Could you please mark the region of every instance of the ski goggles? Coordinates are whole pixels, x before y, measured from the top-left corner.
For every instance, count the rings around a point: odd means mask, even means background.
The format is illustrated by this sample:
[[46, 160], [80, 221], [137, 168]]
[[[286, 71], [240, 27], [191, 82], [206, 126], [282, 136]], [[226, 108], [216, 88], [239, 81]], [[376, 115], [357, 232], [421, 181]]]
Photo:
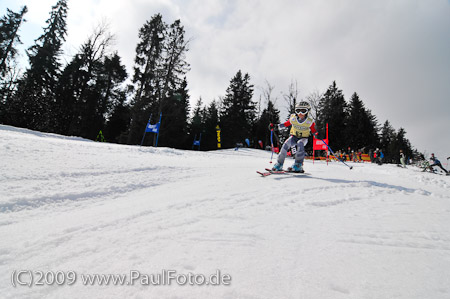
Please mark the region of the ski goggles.
[[304, 108], [299, 108], [301, 109], [297, 109], [295, 110], [296, 114], [306, 114], [308, 111], [308, 109]]

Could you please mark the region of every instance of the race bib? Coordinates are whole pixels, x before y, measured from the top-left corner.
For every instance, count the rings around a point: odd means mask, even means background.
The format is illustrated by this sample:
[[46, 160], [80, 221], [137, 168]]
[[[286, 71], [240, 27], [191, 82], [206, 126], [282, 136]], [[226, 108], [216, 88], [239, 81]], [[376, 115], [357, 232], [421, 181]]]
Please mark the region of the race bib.
[[291, 154], [294, 155], [296, 154], [297, 150], [297, 146], [295, 145], [291, 147]]

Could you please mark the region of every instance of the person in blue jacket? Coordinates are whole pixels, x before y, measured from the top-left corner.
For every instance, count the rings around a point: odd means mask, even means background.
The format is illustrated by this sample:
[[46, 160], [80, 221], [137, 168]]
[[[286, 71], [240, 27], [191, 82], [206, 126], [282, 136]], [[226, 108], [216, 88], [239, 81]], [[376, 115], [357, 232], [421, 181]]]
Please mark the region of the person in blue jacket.
[[383, 150], [380, 150], [379, 157], [379, 164], [381, 165], [383, 163], [384, 155], [382, 151]]
[[440, 161], [435, 157], [434, 153], [432, 153], [430, 158], [431, 162], [429, 168], [430, 170], [434, 172], [434, 171], [433, 167], [435, 166], [440, 167], [447, 175], [448, 173], [448, 171], [444, 168], [443, 167]]

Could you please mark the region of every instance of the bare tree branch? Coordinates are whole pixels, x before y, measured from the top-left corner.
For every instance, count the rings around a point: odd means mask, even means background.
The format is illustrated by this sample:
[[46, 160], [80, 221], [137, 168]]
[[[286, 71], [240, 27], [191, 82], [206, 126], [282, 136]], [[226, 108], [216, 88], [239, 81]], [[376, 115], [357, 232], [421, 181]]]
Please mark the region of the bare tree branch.
[[315, 119], [317, 119], [318, 112], [319, 106], [320, 101], [323, 96], [323, 93], [321, 93], [317, 90], [315, 90], [306, 97], [306, 100], [310, 103], [311, 107], [311, 116]]
[[288, 111], [289, 115], [293, 113], [294, 113], [295, 107], [298, 97], [299, 94], [298, 83], [297, 81], [291, 81], [290, 85], [289, 86], [289, 90], [288, 94], [285, 94], [283, 95], [285, 100], [288, 105]]

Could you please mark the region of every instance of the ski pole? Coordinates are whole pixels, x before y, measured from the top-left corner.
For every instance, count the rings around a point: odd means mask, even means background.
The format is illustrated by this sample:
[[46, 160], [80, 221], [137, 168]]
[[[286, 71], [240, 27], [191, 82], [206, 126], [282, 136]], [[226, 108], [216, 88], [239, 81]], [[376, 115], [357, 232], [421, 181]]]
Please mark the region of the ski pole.
[[271, 143], [271, 149], [272, 153], [271, 154], [271, 158], [270, 163], [272, 163], [273, 154], [274, 152], [273, 137], [273, 127], [271, 130], [271, 137], [270, 135]]
[[333, 155], [334, 156], [341, 162], [351, 169], [354, 167], [352, 166], [350, 166], [340, 159], [339, 160], [339, 156], [338, 158], [333, 151], [329, 146], [324, 140], [319, 138], [327, 147]]

